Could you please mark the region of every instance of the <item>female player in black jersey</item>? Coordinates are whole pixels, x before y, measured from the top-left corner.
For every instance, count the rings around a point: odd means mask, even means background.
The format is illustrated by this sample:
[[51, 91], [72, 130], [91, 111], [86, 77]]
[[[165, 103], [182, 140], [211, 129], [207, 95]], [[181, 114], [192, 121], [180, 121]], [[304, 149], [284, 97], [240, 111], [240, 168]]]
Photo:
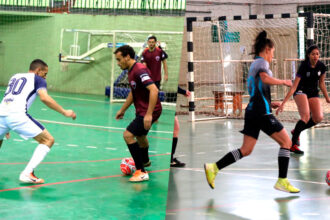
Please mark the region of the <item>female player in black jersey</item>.
[[305, 153], [299, 149], [299, 136], [302, 131], [311, 127], [322, 121], [323, 117], [323, 113], [321, 103], [319, 96], [319, 92], [318, 88], [318, 84], [327, 102], [330, 103], [330, 100], [325, 86], [326, 66], [319, 60], [320, 54], [320, 49], [315, 45], [313, 45], [308, 48], [305, 60], [301, 64], [296, 75], [293, 85], [283, 101], [280, 107], [277, 109], [276, 114], [283, 111], [284, 106], [291, 96], [293, 95], [295, 101], [300, 115], [300, 120], [296, 124], [295, 128], [291, 131], [292, 135], [292, 146], [289, 151], [299, 154]]

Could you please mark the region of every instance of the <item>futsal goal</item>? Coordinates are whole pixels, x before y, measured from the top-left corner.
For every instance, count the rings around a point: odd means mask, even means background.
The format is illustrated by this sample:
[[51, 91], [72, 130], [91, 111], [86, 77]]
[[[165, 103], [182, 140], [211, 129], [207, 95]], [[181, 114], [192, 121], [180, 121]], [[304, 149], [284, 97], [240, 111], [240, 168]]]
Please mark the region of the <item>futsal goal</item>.
[[[247, 76], [250, 66], [253, 61], [252, 46], [257, 35], [261, 30], [266, 30], [269, 38], [273, 40], [275, 45], [275, 53], [274, 58], [270, 65], [274, 77], [282, 79], [293, 79], [300, 63], [303, 59], [307, 47], [312, 44], [317, 44], [321, 51], [321, 59], [326, 65], [328, 69], [327, 74], [330, 70], [330, 36], [329, 32], [330, 14], [296, 13], [298, 14], [281, 14], [251, 15], [247, 17], [238, 16], [228, 17], [187, 17], [187, 24], [188, 88], [191, 94], [187, 108], [183, 105], [178, 105], [178, 110], [182, 112], [185, 109], [189, 109], [190, 120], [194, 121], [227, 118], [243, 118], [245, 108], [249, 99], [246, 84]], [[289, 121], [295, 121], [300, 117], [293, 99], [290, 99], [286, 105], [283, 113], [279, 116], [280, 120]], [[272, 101], [282, 101], [287, 93], [289, 88], [282, 86], [271, 86]], [[323, 124], [330, 125], [330, 109], [323, 96], [321, 100], [324, 113]], [[328, 74], [325, 82], [329, 93], [330, 91], [330, 80]]]
[[139, 62], [143, 51], [147, 46], [147, 40], [149, 36], [155, 35], [158, 41], [158, 45], [169, 55], [167, 61], [169, 76], [169, 80], [162, 83], [161, 91], [159, 93], [159, 97], [163, 103], [168, 103], [175, 106], [177, 89], [177, 80], [181, 55], [178, 51], [182, 43], [182, 32], [152, 31], [130, 30], [94, 30], [72, 29], [61, 29], [61, 40], [59, 57], [59, 61], [63, 72], [69, 71], [68, 65], [81, 64], [87, 64], [102, 65], [110, 60], [110, 64], [107, 70], [109, 73], [108, 85], [105, 89], [105, 93], [110, 97], [110, 102], [124, 102], [130, 90], [128, 81], [127, 70], [121, 70], [116, 63], [114, 52], [117, 48], [123, 45], [129, 45], [134, 48], [136, 55], [135, 59]]

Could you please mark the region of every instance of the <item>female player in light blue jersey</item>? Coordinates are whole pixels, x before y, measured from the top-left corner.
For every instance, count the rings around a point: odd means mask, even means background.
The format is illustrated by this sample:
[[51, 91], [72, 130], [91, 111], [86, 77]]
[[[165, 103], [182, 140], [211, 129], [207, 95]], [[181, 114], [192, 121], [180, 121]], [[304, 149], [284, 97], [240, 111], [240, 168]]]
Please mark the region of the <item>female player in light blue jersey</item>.
[[18, 73], [11, 77], [4, 96], [0, 105], [0, 148], [1, 146], [5, 135], [9, 137], [8, 132], [12, 130], [19, 134], [23, 139], [34, 138], [39, 143], [26, 167], [20, 175], [19, 180], [25, 183], [36, 183], [34, 184], [44, 183], [43, 179], [39, 178], [34, 175], [34, 170], [41, 162], [45, 157], [54, 143], [54, 139], [48, 131], [37, 121], [30, 116], [27, 111], [37, 96], [39, 96], [41, 101], [45, 103], [50, 108], [62, 114], [66, 117], [76, 118], [74, 111], [64, 109], [54, 100], [47, 94], [47, 87], [46, 78], [48, 71], [48, 67], [46, 63], [39, 59], [35, 59], [30, 65], [29, 73]]
[[211, 188], [214, 188], [214, 181], [218, 171], [242, 158], [242, 157], [247, 156], [252, 152], [259, 136], [260, 130], [267, 134], [279, 144], [280, 148], [278, 156], [279, 177], [274, 187], [275, 189], [297, 194], [300, 190], [292, 186], [288, 181], [287, 176], [290, 154], [291, 141], [286, 131], [278, 120], [272, 115], [272, 108], [276, 108], [279, 107], [279, 103], [271, 103], [270, 85], [279, 85], [292, 86], [292, 82], [289, 80], [281, 80], [272, 77], [272, 73], [269, 67], [269, 63], [272, 61], [275, 48], [273, 41], [267, 38], [267, 33], [263, 31], [257, 35], [253, 49], [254, 49], [255, 59], [250, 68], [247, 81], [250, 98], [249, 103], [245, 111], [244, 129], [240, 132], [244, 134], [243, 143], [241, 148], [229, 152], [216, 163], [206, 163], [204, 166], [207, 180]]

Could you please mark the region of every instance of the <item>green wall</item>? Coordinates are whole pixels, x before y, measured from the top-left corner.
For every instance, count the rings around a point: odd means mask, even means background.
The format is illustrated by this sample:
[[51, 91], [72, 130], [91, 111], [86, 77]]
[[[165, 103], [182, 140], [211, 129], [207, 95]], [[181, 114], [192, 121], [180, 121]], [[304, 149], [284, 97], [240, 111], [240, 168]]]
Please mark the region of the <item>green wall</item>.
[[[19, 72], [27, 72], [30, 63], [33, 59], [38, 58], [42, 59], [49, 65], [49, 73], [47, 77], [48, 86], [49, 90], [64, 92], [94, 94], [104, 94], [104, 87], [110, 84], [111, 58], [111, 53], [112, 49], [105, 49], [93, 55], [96, 61], [90, 64], [68, 64], [68, 71], [61, 71], [61, 66], [58, 59], [58, 55], [60, 50], [60, 36], [62, 28], [75, 29], [100, 30], [132, 30], [159, 31], [183, 31], [184, 17], [133, 16], [84, 15], [72, 14], [56, 14], [20, 13], [0, 12], [0, 49], [0, 85], [5, 86], [12, 74]], [[169, 82], [164, 86], [163, 90], [173, 92], [177, 90], [177, 82], [179, 71], [182, 41], [182, 35], [171, 36], [172, 48], [168, 58], [169, 71]], [[113, 39], [109, 37], [103, 37], [101, 38], [95, 38], [92, 42], [93, 46], [104, 40]], [[66, 51], [69, 51], [70, 37], [64, 42]], [[162, 36], [157, 36], [161, 42]], [[120, 74], [118, 67], [116, 73]]]

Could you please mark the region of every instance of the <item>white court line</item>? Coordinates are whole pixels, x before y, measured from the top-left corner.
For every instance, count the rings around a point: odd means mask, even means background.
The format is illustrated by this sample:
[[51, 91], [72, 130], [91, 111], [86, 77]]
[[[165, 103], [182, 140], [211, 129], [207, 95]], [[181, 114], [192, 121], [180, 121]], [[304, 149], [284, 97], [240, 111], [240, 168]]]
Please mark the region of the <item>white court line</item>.
[[[126, 128], [113, 127], [103, 126], [94, 125], [84, 124], [73, 123], [65, 122], [52, 121], [48, 120], [41, 119], [37, 119], [38, 121], [48, 123], [58, 124], [65, 125], [78, 126], [83, 127], [100, 128], [108, 129], [119, 130], [126, 130]], [[149, 132], [159, 133], [172, 134], [173, 134], [173, 131], [158, 131], [150, 130]]]
[[149, 149], [149, 152], [153, 153], [157, 153], [157, 151], [150, 151]]
[[[89, 99], [78, 98], [72, 97], [61, 96], [55, 95], [50, 95], [53, 97], [66, 99], [73, 100], [83, 101], [96, 102], [101, 103], [110, 104], [110, 103], [109, 99], [108, 101], [104, 101]], [[175, 110], [173, 109], [176, 105], [176, 103], [168, 103], [162, 102], [163, 105], [163, 109]]]
[[108, 147], [104, 149], [113, 150], [117, 150], [117, 148], [111, 148]]
[[[267, 179], [276, 180], [279, 178], [262, 176], [254, 175], [244, 174], [240, 173], [239, 175], [241, 176], [254, 177], [252, 178]], [[327, 184], [322, 182], [308, 181], [303, 180], [291, 179], [288, 178], [290, 181], [306, 183], [315, 184], [323, 185], [327, 185]], [[180, 170], [195, 171], [200, 172], [204, 172], [204, 169], [198, 168], [179, 168]], [[237, 176], [238, 174], [237, 173], [223, 172], [222, 170], [221, 174], [232, 175], [233, 175]], [[289, 170], [291, 170], [290, 168]]]
[[53, 97], [67, 99], [73, 100], [86, 101], [94, 102], [103, 103], [111, 103], [108, 101], [103, 101], [88, 99], [78, 98], [70, 97], [60, 96], [54, 95], [50, 95]]
[[86, 148], [93, 148], [94, 149], [98, 147], [93, 146], [86, 146]]
[[13, 141], [19, 142], [23, 142], [25, 140], [17, 139], [13, 139]]
[[318, 216], [321, 214], [317, 213], [302, 213], [302, 215], [307, 216]]
[[74, 144], [67, 144], [67, 146], [74, 147], [78, 147], [78, 145]]

